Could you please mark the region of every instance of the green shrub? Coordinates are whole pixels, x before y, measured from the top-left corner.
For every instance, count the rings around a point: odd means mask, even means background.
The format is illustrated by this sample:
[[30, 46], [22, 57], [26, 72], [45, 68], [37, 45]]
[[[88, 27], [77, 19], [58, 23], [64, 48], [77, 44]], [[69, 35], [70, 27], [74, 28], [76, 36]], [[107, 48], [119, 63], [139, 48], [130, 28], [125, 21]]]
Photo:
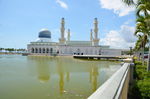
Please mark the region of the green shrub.
[[141, 80], [137, 81], [137, 86], [139, 90], [140, 94], [140, 95], [142, 98], [143, 99], [150, 99], [150, 79], [148, 80]]
[[147, 68], [146, 65], [142, 66], [142, 62], [136, 61], [135, 62], [135, 66], [134, 75], [135, 81], [131, 87], [130, 85], [130, 91], [131, 93], [129, 94], [131, 98], [132, 99], [150, 99], [150, 72], [147, 72], [146, 69]]
[[138, 64], [137, 66], [136, 64], [136, 69], [140, 69], [145, 71], [147, 67], [145, 65], [143, 66]]
[[142, 62], [138, 61], [135, 61], [135, 65], [142, 65]]
[[[142, 80], [148, 77], [148, 71], [147, 73], [146, 68], [147, 68], [145, 64], [143, 67], [141, 63], [142, 62], [137, 62], [135, 66], [135, 70], [134, 74], [136, 79], [141, 80]], [[139, 65], [140, 63], [141, 65]]]
[[136, 70], [137, 75], [136, 73], [136, 78], [137, 80], [141, 80], [145, 78], [144, 77], [143, 70], [139, 69]]
[[129, 92], [129, 99], [141, 99], [142, 98], [141, 93], [139, 90], [138, 86], [137, 85], [137, 81], [135, 81], [132, 85], [131, 87], [130, 85]]

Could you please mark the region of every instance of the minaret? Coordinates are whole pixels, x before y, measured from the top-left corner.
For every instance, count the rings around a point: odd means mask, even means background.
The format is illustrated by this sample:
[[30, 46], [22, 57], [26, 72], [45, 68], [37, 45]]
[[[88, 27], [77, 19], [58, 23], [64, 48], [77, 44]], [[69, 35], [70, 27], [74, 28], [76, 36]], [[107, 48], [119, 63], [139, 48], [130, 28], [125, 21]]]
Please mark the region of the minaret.
[[96, 17], [94, 20], [94, 39], [93, 40], [94, 46], [98, 46], [99, 44], [98, 31], [98, 21]]
[[98, 27], [98, 23], [97, 18], [95, 18], [94, 23], [94, 38], [97, 39]]
[[93, 41], [93, 30], [91, 28], [90, 35], [90, 41]]
[[65, 30], [65, 21], [63, 17], [61, 20], [61, 26], [60, 30], [61, 34], [61, 38], [59, 40], [60, 44], [65, 44], [65, 40], [66, 41], [64, 36]]
[[68, 36], [68, 41], [70, 41], [70, 29], [68, 29], [68, 35], [67, 38]]

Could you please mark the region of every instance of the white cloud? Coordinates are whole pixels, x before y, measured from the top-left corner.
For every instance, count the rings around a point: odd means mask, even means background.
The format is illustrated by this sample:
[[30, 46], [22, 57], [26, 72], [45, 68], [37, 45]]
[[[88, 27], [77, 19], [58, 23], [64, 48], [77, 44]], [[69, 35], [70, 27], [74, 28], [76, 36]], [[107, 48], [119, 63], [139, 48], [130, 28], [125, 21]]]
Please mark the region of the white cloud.
[[57, 2], [62, 8], [67, 9], [68, 9], [68, 5], [64, 2], [61, 0], [56, 0], [56, 4]]
[[101, 7], [106, 9], [113, 10], [114, 13], [120, 15], [118, 16], [123, 16], [127, 15], [131, 12], [135, 10], [135, 8], [133, 7], [129, 7], [122, 2], [122, 0], [99, 0]]
[[112, 48], [128, 48], [132, 46], [133, 48], [136, 40], [136, 37], [134, 35], [135, 28], [133, 27], [128, 26], [126, 25], [122, 25], [120, 30], [119, 31], [113, 30], [109, 31], [109, 33], [107, 33], [105, 37], [101, 39], [101, 43], [105, 44], [103, 45], [108, 45]]
[[135, 42], [136, 41], [136, 37], [134, 35], [135, 28], [133, 27], [128, 26], [126, 25], [122, 25], [121, 27], [121, 31], [119, 31], [122, 37], [122, 39], [123, 37], [125, 41], [129, 43]]
[[133, 19], [129, 19], [128, 21], [124, 22], [125, 25], [129, 25], [129, 24], [134, 22], [135, 23]]

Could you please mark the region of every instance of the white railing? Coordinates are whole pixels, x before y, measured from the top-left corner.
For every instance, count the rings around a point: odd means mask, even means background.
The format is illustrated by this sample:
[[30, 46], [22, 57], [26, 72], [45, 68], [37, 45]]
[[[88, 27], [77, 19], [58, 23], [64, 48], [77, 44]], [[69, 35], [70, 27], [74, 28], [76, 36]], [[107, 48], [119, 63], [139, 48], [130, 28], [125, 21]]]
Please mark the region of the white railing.
[[89, 95], [88, 99], [127, 99], [128, 88], [130, 76], [130, 63], [124, 63], [120, 69], [116, 72], [102, 85], [90, 96]]

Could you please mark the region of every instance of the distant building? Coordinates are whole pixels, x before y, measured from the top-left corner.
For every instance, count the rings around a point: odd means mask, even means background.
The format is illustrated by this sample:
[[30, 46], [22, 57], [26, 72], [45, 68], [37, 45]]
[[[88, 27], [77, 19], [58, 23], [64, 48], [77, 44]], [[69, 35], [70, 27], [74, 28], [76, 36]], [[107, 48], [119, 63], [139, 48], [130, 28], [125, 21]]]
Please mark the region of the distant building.
[[51, 39], [51, 32], [47, 29], [43, 29], [39, 32], [38, 39], [36, 41], [32, 42], [29, 42], [31, 43], [27, 45], [28, 51], [31, 55], [51, 55], [55, 54], [60, 55], [121, 55], [121, 50], [114, 49], [110, 49], [109, 46], [103, 46], [99, 45], [98, 30], [98, 21], [96, 17], [94, 20], [94, 29], [90, 31], [90, 40], [88, 41], [76, 41], [70, 40], [70, 29], [68, 29], [67, 40], [64, 36], [65, 30], [65, 22], [64, 18], [62, 18], [61, 23], [60, 33], [61, 33], [59, 40], [59, 42], [52, 42]]

